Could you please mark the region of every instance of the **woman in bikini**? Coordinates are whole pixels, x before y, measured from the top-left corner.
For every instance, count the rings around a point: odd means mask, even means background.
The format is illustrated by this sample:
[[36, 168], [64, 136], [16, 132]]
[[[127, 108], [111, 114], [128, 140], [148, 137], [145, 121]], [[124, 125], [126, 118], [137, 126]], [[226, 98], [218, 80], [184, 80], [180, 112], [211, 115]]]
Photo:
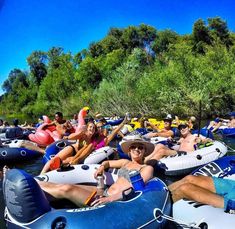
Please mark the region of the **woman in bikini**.
[[124, 140], [120, 144], [123, 152], [127, 153], [131, 156], [131, 161], [125, 159], [104, 161], [97, 170], [94, 175], [96, 177], [104, 172], [105, 169], [110, 168], [118, 168], [119, 172], [117, 181], [106, 190], [105, 195], [96, 199], [96, 187], [86, 186], [80, 185], [62, 184], [58, 184], [40, 181], [37, 181], [43, 190], [51, 195], [56, 198], [64, 198], [68, 199], [74, 203], [78, 205], [84, 204], [93, 206], [110, 202], [117, 200], [122, 199], [122, 192], [132, 187], [129, 177], [129, 172], [133, 170], [139, 171], [142, 177], [144, 182], [146, 182], [152, 178], [154, 170], [152, 166], [144, 165], [144, 157], [152, 152], [155, 145], [142, 139], [140, 136], [136, 135], [137, 136], [129, 136]]
[[76, 134], [74, 133], [71, 137], [66, 139], [74, 140], [78, 140], [77, 142], [62, 149], [56, 156], [46, 163], [41, 172], [41, 174], [43, 174], [48, 171], [50, 170], [57, 169], [63, 161], [64, 164], [71, 162], [75, 155], [80, 154], [84, 151], [91, 152], [93, 148], [91, 143], [95, 137], [95, 134], [97, 133], [97, 129], [96, 126], [93, 122], [89, 122], [88, 121], [86, 130]]

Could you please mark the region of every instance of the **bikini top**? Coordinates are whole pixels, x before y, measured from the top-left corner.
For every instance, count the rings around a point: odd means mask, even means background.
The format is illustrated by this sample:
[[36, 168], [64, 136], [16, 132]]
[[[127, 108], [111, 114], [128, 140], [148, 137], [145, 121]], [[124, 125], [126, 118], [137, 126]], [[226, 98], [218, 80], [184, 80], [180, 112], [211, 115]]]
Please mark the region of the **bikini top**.
[[143, 165], [139, 170], [135, 169], [128, 169], [124, 167], [123, 167], [118, 170], [118, 175], [117, 173], [118, 177], [123, 177], [129, 181], [130, 182], [131, 182], [130, 179], [129, 173], [132, 171], [139, 171], [139, 172], [147, 165]]
[[95, 149], [96, 150], [106, 146], [105, 139], [104, 137], [103, 139], [99, 141], [95, 140], [92, 141], [92, 143]]

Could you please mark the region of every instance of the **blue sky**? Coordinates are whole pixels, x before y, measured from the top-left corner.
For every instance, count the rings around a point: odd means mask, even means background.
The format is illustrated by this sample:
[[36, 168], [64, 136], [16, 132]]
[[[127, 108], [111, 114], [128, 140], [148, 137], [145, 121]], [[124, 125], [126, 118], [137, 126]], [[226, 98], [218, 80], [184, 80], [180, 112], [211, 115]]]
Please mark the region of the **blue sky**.
[[[54, 46], [64, 48], [65, 52], [69, 51], [76, 53], [89, 45], [93, 41], [97, 41], [103, 38], [107, 33], [110, 27], [116, 27], [123, 28], [132, 25], [138, 25], [142, 23], [149, 24], [159, 30], [171, 29], [180, 34], [184, 34], [191, 33], [194, 22], [200, 18], [206, 21], [210, 17], [220, 16], [223, 20], [227, 21], [228, 26], [231, 31], [235, 32], [235, 0], [97, 0], [13, 0], [0, 0], [0, 86], [7, 79], [9, 72], [15, 68], [26, 70], [28, 69], [26, 59], [33, 51], [38, 50], [47, 51]], [[0, 94], [3, 93], [0, 87]]]

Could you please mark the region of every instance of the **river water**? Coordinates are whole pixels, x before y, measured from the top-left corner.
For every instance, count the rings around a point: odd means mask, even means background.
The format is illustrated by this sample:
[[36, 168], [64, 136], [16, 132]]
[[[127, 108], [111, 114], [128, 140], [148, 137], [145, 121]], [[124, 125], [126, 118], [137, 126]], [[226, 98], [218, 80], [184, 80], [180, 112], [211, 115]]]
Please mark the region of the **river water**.
[[[17, 168], [22, 169], [29, 173], [30, 174], [34, 175], [38, 175], [40, 172], [43, 166], [42, 159], [42, 157], [41, 157], [32, 161], [25, 163], [10, 165], [8, 166], [11, 168]], [[0, 229], [3, 229], [7, 227], [5, 227], [4, 214], [4, 204], [2, 190], [2, 177], [1, 175], [0, 186]], [[228, 146], [229, 150], [228, 155], [235, 155], [235, 151], [233, 151], [233, 149], [235, 150], [235, 138], [226, 138], [224, 139], [220, 139], [218, 140], [223, 140]], [[182, 177], [167, 177], [165, 176], [160, 178], [168, 184], [172, 182], [181, 178]], [[4, 165], [0, 165], [0, 170], [2, 173], [2, 166]], [[170, 227], [166, 228], [169, 229], [169, 228]]]

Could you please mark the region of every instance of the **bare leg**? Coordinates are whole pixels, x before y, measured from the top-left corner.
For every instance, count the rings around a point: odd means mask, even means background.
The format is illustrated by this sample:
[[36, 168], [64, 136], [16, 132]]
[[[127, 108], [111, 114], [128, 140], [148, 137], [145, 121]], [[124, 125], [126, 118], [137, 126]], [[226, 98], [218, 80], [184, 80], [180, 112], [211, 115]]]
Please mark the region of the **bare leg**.
[[222, 124], [222, 122], [220, 122], [216, 124], [211, 132], [216, 132]]
[[73, 158], [70, 162], [72, 164], [77, 164], [79, 163], [87, 157], [93, 150], [93, 145], [91, 144], [87, 145], [86, 145], [80, 150], [78, 152]]
[[154, 150], [149, 156], [145, 157], [145, 164], [148, 160], [152, 159], [157, 160], [159, 160], [165, 156], [174, 155], [177, 153], [175, 150], [172, 150], [165, 146], [166, 145], [161, 144], [157, 144], [154, 149]]
[[40, 186], [43, 190], [51, 195], [56, 198], [61, 199], [67, 199], [78, 205], [84, 204], [93, 191], [97, 190], [96, 189], [96, 187], [92, 187], [91, 185], [90, 190], [87, 186], [83, 188], [82, 185], [61, 184], [57, 184], [48, 182], [37, 181]]
[[213, 205], [211, 206], [222, 208], [224, 207], [224, 201], [223, 197], [219, 196], [220, 195], [215, 194], [215, 189], [214, 185], [213, 180], [211, 177], [203, 176], [199, 176], [189, 175], [184, 178], [178, 181], [177, 181], [170, 185], [168, 187], [172, 194], [172, 197], [174, 202], [179, 200], [183, 198], [191, 199], [192, 200], [206, 204]]
[[[59, 152], [56, 156], [56, 157], [60, 157], [60, 158], [62, 161], [67, 160], [65, 159], [71, 156], [72, 156], [73, 152], [73, 148], [70, 146], [68, 146], [66, 147]], [[50, 169], [50, 164], [52, 163], [51, 160], [47, 162], [44, 166], [40, 174], [43, 174], [49, 171]], [[73, 146], [77, 152], [77, 144], [73, 144]]]
[[40, 153], [44, 154], [45, 150], [46, 149], [41, 148], [35, 144], [32, 143], [28, 141], [23, 141], [21, 145], [21, 147], [36, 151], [40, 152]]
[[156, 145], [155, 146], [154, 151], [149, 155], [146, 157], [145, 158], [145, 162], [147, 162], [149, 160], [154, 158], [157, 153], [160, 149], [164, 148], [166, 147], [162, 144], [160, 143]]
[[168, 187], [171, 192], [177, 190], [181, 185], [186, 184], [191, 184], [196, 185], [200, 187], [208, 190], [212, 192], [215, 192], [215, 188], [214, 186], [213, 179], [211, 177], [205, 176], [199, 176], [189, 175], [185, 177], [184, 178], [169, 185]]
[[184, 198], [192, 200], [205, 204], [211, 205], [215, 207], [222, 208], [224, 208], [224, 198], [208, 190], [193, 184], [184, 184], [179, 187], [179, 188], [172, 192], [172, 196], [173, 202], [175, 202], [179, 200]]

